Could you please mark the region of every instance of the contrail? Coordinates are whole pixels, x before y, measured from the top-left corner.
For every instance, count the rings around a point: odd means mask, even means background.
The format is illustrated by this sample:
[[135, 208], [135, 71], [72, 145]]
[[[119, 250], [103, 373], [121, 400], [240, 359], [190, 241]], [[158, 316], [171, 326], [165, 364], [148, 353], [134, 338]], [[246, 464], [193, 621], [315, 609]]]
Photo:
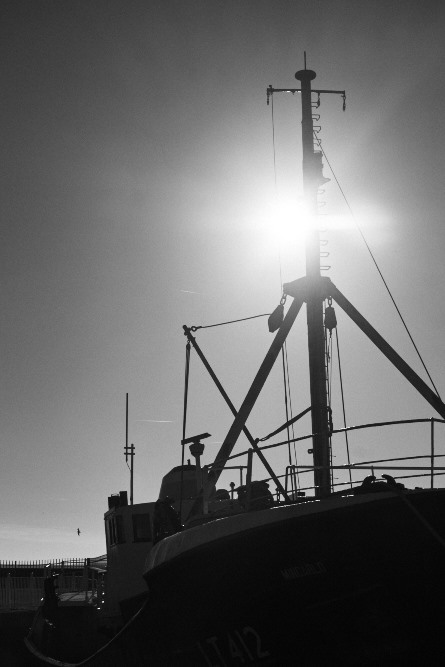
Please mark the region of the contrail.
[[144, 422], [161, 423], [174, 423], [174, 420], [164, 420], [146, 419], [139, 419], [134, 421], [140, 422]]
[[197, 294], [203, 294], [195, 291], [187, 290], [181, 290], [183, 289], [179, 290], [184, 293]]

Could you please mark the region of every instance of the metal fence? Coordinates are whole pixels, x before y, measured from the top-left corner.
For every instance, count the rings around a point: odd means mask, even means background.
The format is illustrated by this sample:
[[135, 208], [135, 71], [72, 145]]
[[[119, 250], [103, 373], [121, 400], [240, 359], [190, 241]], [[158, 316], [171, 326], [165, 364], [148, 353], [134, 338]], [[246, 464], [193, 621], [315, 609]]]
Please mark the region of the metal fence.
[[0, 609], [12, 610], [15, 609], [34, 609], [38, 607], [43, 596], [43, 587], [44, 577], [34, 576], [33, 574], [23, 577], [16, 577], [9, 573], [4, 577], [0, 577]]
[[48, 562], [38, 561], [23, 562], [9, 561], [0, 561], [0, 610], [13, 610], [36, 609], [43, 598], [45, 579], [51, 576], [55, 576], [57, 593], [63, 598], [68, 597], [76, 598], [78, 602], [88, 604], [100, 600], [103, 593], [105, 559], [101, 557], [96, 559], [74, 559]]

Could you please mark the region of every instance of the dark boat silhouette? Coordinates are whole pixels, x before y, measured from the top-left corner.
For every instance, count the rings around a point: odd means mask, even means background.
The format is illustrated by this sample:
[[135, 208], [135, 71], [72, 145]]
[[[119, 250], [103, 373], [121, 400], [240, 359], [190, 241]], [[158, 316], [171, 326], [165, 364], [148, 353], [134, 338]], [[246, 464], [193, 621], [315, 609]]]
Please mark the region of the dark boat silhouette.
[[[106, 521], [108, 566], [104, 605], [92, 600], [77, 609], [56, 595], [50, 586], [27, 640], [28, 650], [45, 665], [184, 665], [210, 667], [236, 665], [348, 665], [441, 664], [445, 658], [441, 633], [445, 623], [445, 489], [433, 488], [436, 471], [433, 444], [430, 461], [423, 466], [431, 472], [431, 488], [406, 488], [397, 476], [387, 473], [378, 478], [374, 473], [385, 468], [385, 461], [348, 466], [363, 471], [363, 481], [338, 490], [333, 484], [332, 439], [340, 430], [333, 430], [327, 384], [325, 343], [328, 329], [335, 327], [333, 303], [341, 308], [439, 415], [429, 420], [407, 419], [403, 423], [429, 422], [433, 438], [435, 423], [445, 421], [445, 406], [438, 395], [414, 372], [329, 279], [321, 275], [319, 229], [314, 224], [306, 240], [306, 276], [283, 285], [283, 298], [268, 322], [274, 338], [239, 410], [234, 407], [194, 337], [194, 328], [183, 327], [190, 346], [196, 350], [235, 417], [212, 465], [200, 467], [206, 433], [183, 440], [183, 447], [189, 444], [195, 465], [183, 463], [165, 476], [157, 503], [128, 504], [124, 493], [110, 499]], [[312, 428], [313, 494], [299, 490], [296, 481], [297, 466], [289, 465], [284, 473], [272, 470], [267, 458], [267, 448], [252, 437], [245, 424], [293, 324], [305, 303], [307, 315], [310, 386]], [[304, 192], [310, 215], [316, 217], [318, 190], [325, 181], [322, 171], [322, 153], [314, 146], [313, 96], [331, 93], [345, 95], [344, 91], [312, 90], [315, 72], [306, 68], [296, 73], [300, 89], [268, 89], [268, 98], [281, 91], [301, 94], [302, 114]], [[233, 450], [242, 432], [248, 438], [247, 477], [237, 493], [216, 489], [221, 474], [233, 461]], [[268, 472], [268, 480], [252, 480], [252, 459], [258, 456]], [[387, 427], [388, 423], [366, 425], [376, 430]], [[274, 432], [279, 434], [295, 418]], [[292, 302], [284, 314], [286, 300]]]

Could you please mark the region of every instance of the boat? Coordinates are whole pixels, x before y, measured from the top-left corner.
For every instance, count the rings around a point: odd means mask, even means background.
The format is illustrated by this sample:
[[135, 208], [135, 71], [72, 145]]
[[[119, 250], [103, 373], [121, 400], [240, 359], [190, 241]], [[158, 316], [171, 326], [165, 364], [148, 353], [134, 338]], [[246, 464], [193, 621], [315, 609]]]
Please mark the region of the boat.
[[[445, 622], [445, 489], [433, 486], [437, 475], [441, 473], [434, 450], [434, 425], [445, 422], [445, 406], [436, 390], [431, 389], [348, 300], [330, 278], [322, 275], [319, 228], [315, 223], [306, 234], [306, 275], [283, 285], [283, 296], [267, 322], [274, 338], [240, 407], [236, 408], [208, 362], [196, 338], [196, 327], [183, 327], [189, 349], [195, 349], [233, 415], [233, 421], [213, 463], [203, 465], [205, 432], [182, 439], [182, 463], [164, 476], [157, 501], [129, 505], [126, 492], [110, 497], [105, 519], [108, 563], [105, 600], [77, 613], [58, 597], [52, 580], [25, 644], [38, 663], [57, 665], [151, 665], [221, 667], [236, 665], [280, 666], [442, 664], [445, 658], [442, 633]], [[333, 429], [326, 364], [326, 339], [336, 326], [334, 302], [431, 406], [435, 416], [425, 420], [405, 419], [404, 424], [427, 422], [431, 435], [429, 460], [419, 466], [418, 478], [428, 475], [429, 487], [409, 488], [393, 470], [412, 470], [412, 460], [375, 461], [337, 466], [333, 465], [333, 437], [352, 428]], [[305, 414], [311, 414], [311, 434], [270, 445], [253, 437], [245, 424], [304, 304], [307, 314], [310, 395], [310, 407], [275, 429], [269, 437], [276, 437]], [[316, 89], [311, 85], [317, 74], [305, 66], [295, 74], [299, 88], [267, 89], [268, 100], [279, 91], [301, 95], [304, 192], [310, 218], [317, 218], [319, 189], [325, 183], [322, 152], [314, 138], [314, 95], [340, 94], [345, 105], [345, 91]], [[313, 484], [302, 488], [297, 475], [305, 468], [290, 462], [284, 471], [275, 472], [268, 460], [269, 448], [294, 440], [309, 443], [314, 465], [303, 472], [313, 475]], [[222, 472], [240, 459], [233, 451], [242, 432], [251, 446], [244, 452], [246, 477], [235, 490], [217, 488]], [[336, 485], [332, 473], [339, 468], [362, 472], [360, 482]], [[256, 456], [267, 470], [267, 479], [253, 479], [253, 461]], [[390, 423], [368, 424], [374, 435]], [[195, 464], [185, 463], [184, 452], [188, 445]]]

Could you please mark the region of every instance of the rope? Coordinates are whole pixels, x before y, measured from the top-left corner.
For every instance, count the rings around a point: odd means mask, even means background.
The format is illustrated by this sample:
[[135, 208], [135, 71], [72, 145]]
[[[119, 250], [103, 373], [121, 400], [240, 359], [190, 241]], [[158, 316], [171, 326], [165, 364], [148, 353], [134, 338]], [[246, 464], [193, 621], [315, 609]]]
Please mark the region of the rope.
[[[292, 465], [291, 438], [290, 428], [292, 428], [292, 436], [295, 437], [294, 423], [289, 420], [289, 414], [291, 418], [293, 414], [288, 357], [287, 352], [287, 343], [285, 340], [282, 350], [283, 381], [284, 385], [285, 411], [287, 427], [288, 445], [288, 455], [289, 465]], [[271, 109], [272, 135], [273, 158], [274, 180], [275, 198], [278, 199], [277, 170], [275, 132], [274, 109], [274, 98], [272, 94]], [[282, 265], [281, 258], [281, 248], [278, 244], [278, 254], [279, 270], [280, 286], [281, 292], [283, 289]], [[296, 449], [295, 443], [293, 443], [295, 465], [298, 465]], [[297, 469], [296, 480], [298, 489], [300, 485], [299, 474]]]
[[[188, 403], [188, 390], [189, 382], [190, 360], [190, 352], [191, 346], [189, 340], [186, 345], [185, 377], [184, 388], [183, 417], [182, 440], [185, 440], [186, 436], [187, 407]], [[180, 488], [180, 493], [179, 516], [182, 522], [182, 507], [184, 467], [185, 450], [185, 446], [182, 445], [181, 471]]]
[[[341, 397], [342, 404], [343, 420], [344, 428], [347, 429], [346, 422], [346, 416], [344, 394], [341, 365], [340, 350], [339, 345], [338, 332], [337, 328], [335, 329], [336, 335], [337, 357], [338, 358], [339, 374]], [[348, 465], [351, 466], [350, 456], [348, 435], [348, 431], [345, 430], [345, 436], [347, 456]], [[352, 477], [352, 473], [349, 467], [349, 476], [351, 489], [353, 486]]]
[[[287, 370], [287, 380], [289, 397], [290, 409], [290, 414], [293, 415], [292, 398], [290, 388], [290, 379], [289, 370]], [[293, 444], [293, 453], [295, 464], [298, 467], [298, 461], [296, 445], [294, 441]], [[286, 359], [286, 363], [287, 369], [289, 368], [287, 350], [287, 344], [286, 342], [285, 351]], [[291, 425], [293, 440], [295, 439], [295, 428], [293, 422]], [[299, 473], [298, 468], [296, 474], [297, 483], [297, 487], [299, 488], [300, 482], [299, 477]]]
[[[293, 412], [292, 399], [290, 384], [289, 364], [287, 350], [287, 344], [286, 340], [282, 348], [283, 370], [283, 374], [285, 398], [286, 415], [287, 425], [288, 449], [288, 457], [289, 465], [292, 465], [292, 459], [291, 446], [293, 443], [293, 457], [295, 462], [294, 465], [298, 467], [298, 460], [296, 446], [294, 441], [295, 435], [294, 421], [292, 419]], [[296, 490], [298, 490], [300, 486], [299, 472], [297, 467], [296, 474]], [[291, 437], [290, 429], [292, 429], [292, 440]], [[289, 420], [289, 413], [291, 416], [291, 420]]]
[[[333, 363], [332, 356], [332, 335], [331, 331], [328, 339], [326, 327], [325, 329], [325, 356], [326, 376], [328, 407], [331, 415], [332, 413], [332, 367]], [[334, 483], [333, 458], [333, 454], [331, 442], [331, 435], [329, 438], [330, 445], [329, 450], [330, 463], [331, 469], [330, 474], [331, 480], [331, 486], [333, 489]]]
[[272, 94], [271, 112], [272, 126], [272, 131], [273, 153], [274, 175], [275, 189], [275, 193], [277, 190], [277, 181], [276, 158], [275, 135], [274, 112], [274, 99]]
[[[282, 350], [283, 375], [285, 399], [286, 419], [286, 426], [288, 442], [288, 457], [289, 465], [292, 466], [292, 457], [291, 446], [293, 443], [293, 457], [295, 462], [294, 465], [298, 467], [298, 461], [296, 447], [294, 440], [295, 436], [295, 430], [294, 426], [296, 419], [293, 419], [293, 415], [292, 398], [290, 384], [289, 364], [287, 350], [287, 342], [285, 341]], [[298, 491], [300, 487], [299, 471], [297, 467], [296, 474], [296, 487], [295, 491]], [[292, 429], [292, 440], [291, 438], [291, 434], [290, 429]], [[289, 413], [291, 417], [289, 420]]]
[[416, 344], [401, 313], [378, 264], [364, 235], [355, 217], [351, 207], [335, 173], [325, 152], [320, 142], [319, 146], [337, 184], [347, 206], [350, 212], [355, 225], [365, 245], [376, 268], [391, 300], [411, 342], [424, 369], [439, 399], [442, 400], [439, 393]]
[[[284, 394], [286, 422], [286, 424], [289, 420], [289, 407], [288, 403], [287, 380], [287, 372], [284, 346], [286, 343], [283, 344], [282, 351], [282, 366], [283, 372]], [[288, 460], [290, 466], [292, 464], [291, 455], [291, 446], [289, 441], [288, 446]], [[287, 436], [290, 441], [290, 436], [289, 425], [287, 428]]]
[[193, 333], [200, 329], [204, 329], [216, 327], [231, 324], [249, 320], [262, 317], [269, 317], [270, 313], [262, 314], [244, 318], [219, 323], [210, 325], [203, 325], [193, 326], [189, 328]]

